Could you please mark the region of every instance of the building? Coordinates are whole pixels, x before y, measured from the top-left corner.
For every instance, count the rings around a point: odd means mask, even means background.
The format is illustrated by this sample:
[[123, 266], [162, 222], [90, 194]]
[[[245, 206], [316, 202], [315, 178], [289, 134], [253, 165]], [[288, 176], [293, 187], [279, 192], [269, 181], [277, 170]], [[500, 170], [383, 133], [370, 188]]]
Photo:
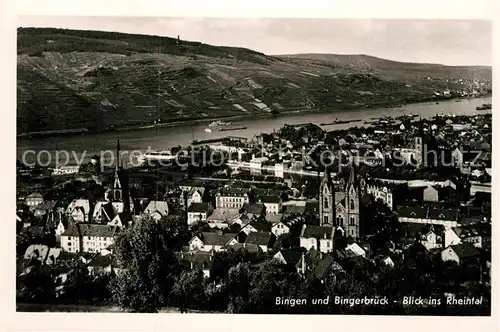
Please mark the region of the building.
[[320, 198], [319, 207], [320, 221], [322, 225], [332, 227], [337, 226], [341, 228], [346, 236], [350, 236], [354, 238], [359, 238], [360, 234], [360, 221], [361, 189], [360, 182], [356, 174], [356, 166], [352, 164], [348, 180], [344, 182], [343, 187], [341, 191], [336, 192], [331, 176], [330, 170], [326, 169], [320, 185]]
[[45, 201], [30, 208], [33, 212], [35, 217], [39, 217], [45, 215], [54, 211], [56, 207], [57, 203], [57, 201], [52, 201], [48, 200], [50, 201]]
[[43, 195], [37, 192], [34, 192], [26, 197], [25, 200], [25, 204], [30, 208], [31, 208], [43, 203], [44, 201]]
[[96, 224], [81, 223], [77, 224], [70, 224], [67, 230], [60, 235], [61, 243], [61, 247], [64, 251], [72, 253], [82, 252], [97, 253], [104, 249], [108, 249], [113, 243], [118, 230], [118, 227]]
[[281, 197], [277, 196], [272, 196], [269, 195], [265, 196], [261, 196], [260, 201], [260, 202], [264, 204], [266, 209], [266, 214], [278, 214], [281, 212], [282, 206], [282, 201]]
[[276, 253], [273, 257], [274, 260], [279, 263], [285, 265], [287, 265], [295, 267], [300, 260], [305, 250], [303, 247], [294, 247], [296, 248], [283, 249]]
[[194, 251], [201, 250], [199, 251], [210, 252], [211, 250], [218, 251], [224, 251], [223, 247], [227, 246], [231, 246], [239, 242], [236, 239], [237, 233], [225, 233], [221, 232], [202, 232], [200, 236], [195, 236], [188, 242], [189, 250]]
[[216, 228], [223, 229], [228, 227], [237, 221], [241, 215], [241, 213], [239, 213], [239, 209], [215, 209], [207, 218], [207, 222], [211, 228]]
[[[126, 208], [126, 204], [122, 202], [101, 201], [96, 203], [93, 214], [92, 218], [92, 222], [99, 223], [108, 223], [112, 221], [116, 216], [123, 212], [131, 212]], [[132, 204], [132, 202], [129, 203]]]
[[105, 195], [105, 200], [113, 202], [121, 202], [124, 204], [123, 211], [132, 211], [133, 207], [133, 203], [131, 203], [131, 199], [129, 191], [129, 180], [128, 175], [126, 171], [122, 166], [121, 160], [120, 155], [121, 157], [120, 143], [117, 139], [117, 160], [115, 168], [113, 184], [107, 191]]
[[376, 201], [380, 199], [384, 204], [386, 204], [392, 211], [393, 207], [393, 194], [391, 190], [387, 188], [387, 186], [380, 187], [372, 184], [373, 185], [367, 185], [366, 188], [366, 193], [372, 195]]
[[187, 210], [187, 219], [188, 225], [194, 225], [200, 222], [205, 221], [206, 221], [208, 217], [212, 213], [213, 209], [210, 203], [203, 203], [199, 202], [201, 203], [191, 203]]
[[417, 242], [423, 245], [427, 250], [431, 250], [444, 247], [444, 239], [446, 235], [444, 227], [430, 224], [410, 223], [402, 223], [403, 247], [406, 248], [412, 245]]
[[437, 187], [435, 186], [428, 186], [424, 189], [423, 194], [423, 200], [427, 202], [439, 202], [439, 191]]
[[199, 187], [195, 188], [192, 188], [187, 194], [187, 206], [190, 206], [192, 202], [193, 203], [202, 203], [203, 195], [205, 191], [205, 188], [203, 187]]
[[270, 232], [250, 232], [247, 236], [244, 242], [244, 243], [249, 244], [251, 244], [259, 246], [263, 253], [264, 252], [268, 252], [269, 249], [273, 246], [275, 238], [274, 234]]
[[241, 208], [247, 216], [251, 219], [255, 217], [257, 218], [264, 217], [265, 217], [267, 212], [266, 210], [266, 206], [262, 203], [245, 203]]
[[280, 235], [286, 234], [290, 232], [290, 226], [286, 223], [281, 221], [277, 221], [279, 222], [274, 223], [271, 228], [271, 232], [277, 237], [282, 236]]
[[428, 206], [400, 206], [398, 210], [399, 222], [415, 223], [439, 225], [447, 227], [457, 227], [459, 224], [459, 210], [457, 209], [444, 208], [438, 205], [432, 205]]
[[75, 222], [89, 222], [90, 220], [90, 213], [91, 205], [89, 200], [85, 199], [74, 199], [68, 206], [66, 210], [66, 214], [67, 216], [72, 218]]
[[448, 247], [453, 245], [457, 245], [461, 243], [462, 242], [460, 237], [457, 233], [460, 231], [456, 231], [457, 228], [448, 227], [444, 232], [444, 247]]
[[169, 206], [167, 202], [165, 201], [150, 201], [147, 206], [143, 212], [145, 214], [151, 218], [157, 221], [169, 215]]
[[228, 188], [223, 188], [217, 193], [215, 198], [216, 200], [216, 209], [223, 208], [234, 208], [238, 209], [242, 208], [244, 204], [249, 202], [248, 190], [243, 188], [239, 188], [227, 187]]
[[441, 253], [441, 257], [444, 262], [451, 261], [455, 262], [458, 264], [462, 264], [471, 262], [478, 261], [480, 255], [479, 251], [470, 243], [466, 242], [461, 244], [448, 246]]
[[303, 225], [300, 236], [300, 247], [301, 247], [307, 250], [314, 249], [324, 253], [331, 252], [333, 251], [334, 228], [329, 226], [321, 226]]
[[67, 165], [65, 166], [60, 166], [56, 168], [53, 169], [52, 174], [54, 176], [65, 175], [76, 174], [79, 172], [80, 168], [78, 165]]

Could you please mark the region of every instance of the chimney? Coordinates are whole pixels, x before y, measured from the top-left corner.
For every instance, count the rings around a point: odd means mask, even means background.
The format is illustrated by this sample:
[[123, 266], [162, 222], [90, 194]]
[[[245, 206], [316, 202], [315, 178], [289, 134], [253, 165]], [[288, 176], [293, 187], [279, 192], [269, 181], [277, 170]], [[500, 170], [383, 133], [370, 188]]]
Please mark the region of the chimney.
[[194, 266], [193, 262], [190, 262], [190, 266], [191, 270], [195, 267]]

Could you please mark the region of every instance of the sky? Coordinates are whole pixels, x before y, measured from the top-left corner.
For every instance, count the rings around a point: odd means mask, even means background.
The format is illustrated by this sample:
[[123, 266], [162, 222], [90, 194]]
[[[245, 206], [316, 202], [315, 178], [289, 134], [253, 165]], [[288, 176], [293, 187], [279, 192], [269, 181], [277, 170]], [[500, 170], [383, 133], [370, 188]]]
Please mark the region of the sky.
[[52, 27], [73, 29], [110, 31], [179, 37], [184, 40], [199, 41], [207, 44], [246, 47], [269, 55], [307, 53], [364, 54], [400, 61], [428, 63], [437, 63], [449, 65], [492, 65], [492, 22], [485, 20], [416, 20], [412, 19], [398, 20], [338, 19], [266, 18], [181, 18], [78, 16], [19, 16], [18, 27]]

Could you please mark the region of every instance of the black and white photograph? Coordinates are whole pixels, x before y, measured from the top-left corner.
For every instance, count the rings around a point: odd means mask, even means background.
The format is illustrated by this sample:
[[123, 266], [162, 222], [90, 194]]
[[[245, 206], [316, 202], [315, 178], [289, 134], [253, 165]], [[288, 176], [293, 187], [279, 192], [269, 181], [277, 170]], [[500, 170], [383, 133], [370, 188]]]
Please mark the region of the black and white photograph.
[[26, 15], [17, 19], [16, 154], [16, 312], [324, 315], [491, 316], [492, 220], [492, 57], [493, 21], [472, 19], [424, 19], [178, 17]]

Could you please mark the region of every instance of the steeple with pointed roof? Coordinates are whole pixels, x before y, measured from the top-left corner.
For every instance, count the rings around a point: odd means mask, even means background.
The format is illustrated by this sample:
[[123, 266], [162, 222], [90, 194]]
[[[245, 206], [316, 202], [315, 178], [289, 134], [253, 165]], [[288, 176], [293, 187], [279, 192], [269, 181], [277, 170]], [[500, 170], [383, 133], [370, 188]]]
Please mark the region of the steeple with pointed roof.
[[123, 168], [121, 162], [121, 154], [119, 138], [117, 138], [117, 160], [115, 164], [115, 170], [113, 186], [112, 192], [113, 194], [113, 201], [120, 202], [124, 202], [124, 211], [130, 211], [130, 198], [129, 193], [128, 178], [126, 172]]
[[325, 168], [324, 174], [320, 184], [319, 202], [320, 222], [323, 225], [334, 225], [335, 219], [335, 190], [331, 174], [331, 170], [329, 168]]

